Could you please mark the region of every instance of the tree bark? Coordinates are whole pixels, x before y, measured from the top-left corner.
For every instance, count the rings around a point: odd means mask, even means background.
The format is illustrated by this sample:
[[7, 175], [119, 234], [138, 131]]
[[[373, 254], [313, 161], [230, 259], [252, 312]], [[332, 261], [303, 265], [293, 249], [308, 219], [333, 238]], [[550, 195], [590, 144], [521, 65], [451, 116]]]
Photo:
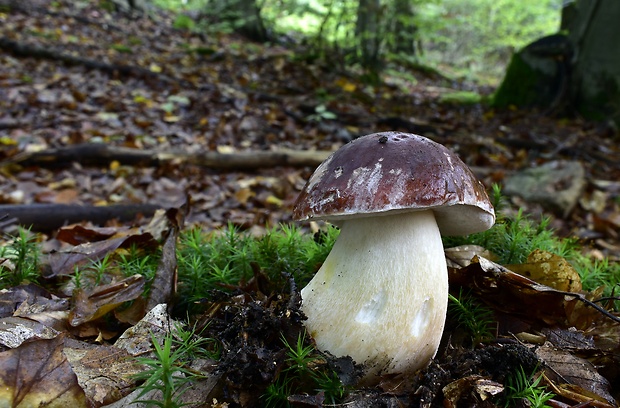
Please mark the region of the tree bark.
[[0, 205], [0, 230], [4, 230], [8, 227], [16, 224], [40, 232], [47, 232], [55, 230], [65, 225], [85, 221], [89, 221], [100, 226], [113, 219], [117, 219], [122, 222], [132, 221], [138, 216], [151, 217], [160, 206], [152, 204], [137, 204], [102, 206], [91, 206], [56, 204], [29, 204], [27, 205]]
[[575, 109], [587, 117], [598, 119], [610, 118], [620, 124], [620, 23], [620, 0], [580, 0], [575, 3], [576, 14], [572, 21], [566, 23], [569, 31], [568, 37], [575, 46], [576, 53], [573, 68], [571, 87], [571, 93]]
[[254, 41], [263, 42], [268, 39], [267, 33], [260, 12], [260, 10], [255, 0], [214, 0], [210, 5], [210, 10], [204, 13], [211, 19], [220, 23], [229, 24], [233, 30], [245, 36]]
[[69, 166], [73, 161], [84, 165], [107, 166], [113, 161], [117, 161], [121, 164], [137, 166], [158, 166], [171, 161], [178, 161], [185, 164], [191, 164], [219, 170], [247, 170], [280, 166], [303, 167], [316, 167], [332, 153], [328, 151], [295, 151], [291, 150], [273, 151], [251, 151], [232, 153], [220, 153], [211, 151], [196, 153], [189, 153], [181, 151], [164, 153], [153, 151], [110, 146], [103, 144], [92, 144], [86, 143], [31, 153], [23, 153], [2, 162], [0, 164], [18, 164], [22, 166], [31, 166], [50, 167]]
[[392, 31], [393, 35], [393, 41], [392, 50], [396, 53], [400, 53], [411, 56], [416, 55], [416, 36], [417, 28], [413, 20], [415, 15], [412, 0], [394, 0], [394, 11]]
[[381, 7], [380, 0], [359, 0], [359, 4], [357, 13], [356, 30], [356, 35], [360, 58], [360, 62], [364, 68], [374, 72], [378, 72], [380, 63], [379, 59], [381, 40], [380, 30], [381, 16]]

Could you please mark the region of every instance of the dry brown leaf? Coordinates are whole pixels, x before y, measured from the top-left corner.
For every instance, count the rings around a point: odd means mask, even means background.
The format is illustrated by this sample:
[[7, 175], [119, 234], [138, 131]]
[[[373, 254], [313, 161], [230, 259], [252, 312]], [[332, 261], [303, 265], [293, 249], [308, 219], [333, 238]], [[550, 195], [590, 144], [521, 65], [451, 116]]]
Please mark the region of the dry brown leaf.
[[454, 381], [445, 386], [442, 390], [444, 395], [444, 407], [449, 408], [454, 408], [458, 407], [461, 400], [469, 400], [471, 403], [472, 397], [474, 402], [483, 402], [490, 398], [499, 394], [504, 390], [503, 385], [484, 377], [477, 375], [471, 375]]
[[0, 319], [0, 344], [5, 347], [11, 348], [15, 348], [27, 341], [55, 338], [58, 334], [57, 331], [38, 322], [28, 319], [20, 317], [6, 317]]
[[144, 288], [145, 280], [142, 275], [136, 274], [121, 281], [114, 283], [97, 287], [92, 291], [88, 292], [81, 288], [76, 290], [74, 301], [74, 305], [69, 315], [69, 324], [74, 327], [95, 320], [120, 306], [125, 302], [133, 300], [142, 295]]
[[89, 400], [93, 402], [98, 406], [111, 403], [118, 400], [129, 393], [135, 385], [135, 381], [131, 380], [131, 376], [143, 370], [141, 366], [136, 364], [134, 359], [124, 350], [111, 346], [102, 346], [71, 340], [65, 342], [64, 352], [72, 366]]
[[[39, 286], [32, 284], [27, 284], [5, 289], [0, 292], [0, 317], [6, 317], [14, 315], [17, 310], [26, 308], [26, 305], [37, 308], [36, 312], [51, 311], [57, 311], [68, 310], [69, 304], [67, 299], [58, 298]], [[30, 309], [31, 314], [36, 310]]]
[[545, 376], [557, 386], [561, 390], [565, 391], [561, 395], [574, 401], [579, 402], [583, 402], [593, 400], [603, 404], [595, 406], [615, 407], [616, 403], [610, 392], [611, 386], [608, 380], [600, 375], [594, 366], [587, 360], [570, 353], [566, 350], [554, 347], [548, 343], [536, 349], [536, 354], [545, 364]]
[[475, 256], [470, 265], [464, 268], [449, 268], [449, 277], [451, 286], [460, 286], [470, 288], [482, 300], [491, 305], [496, 309], [515, 316], [521, 316], [530, 320], [535, 320], [548, 324], [555, 324], [566, 328], [574, 326], [578, 329], [586, 329], [595, 321], [603, 317], [603, 311], [595, 309], [595, 303], [589, 302], [586, 295], [556, 290], [513, 272], [502, 266], [482, 257]]
[[43, 406], [57, 408], [73, 407], [77, 408], [90, 406], [84, 392], [78, 383], [77, 378], [63, 352], [64, 336], [60, 335], [52, 339], [46, 340], [41, 340], [25, 343], [14, 349], [0, 353], [0, 405], [18, 408], [23, 408]]
[[171, 209], [166, 211], [167, 223], [169, 230], [163, 244], [162, 255], [152, 283], [146, 306], [146, 310], [150, 310], [157, 305], [163, 303], [169, 303], [177, 291], [177, 268], [176, 245], [180, 231], [183, 227], [188, 208], [187, 204], [178, 209]]

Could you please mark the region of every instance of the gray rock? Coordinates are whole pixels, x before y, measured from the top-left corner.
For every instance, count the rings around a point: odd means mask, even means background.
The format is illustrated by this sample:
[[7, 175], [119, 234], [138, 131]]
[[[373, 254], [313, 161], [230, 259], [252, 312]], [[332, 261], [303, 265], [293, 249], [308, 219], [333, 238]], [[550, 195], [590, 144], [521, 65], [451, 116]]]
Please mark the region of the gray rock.
[[546, 209], [554, 212], [566, 218], [575, 206], [583, 193], [586, 185], [585, 171], [583, 165], [576, 161], [553, 161], [538, 167], [524, 169], [506, 178], [504, 182], [503, 193], [509, 196], [518, 196], [527, 202], [540, 204]]

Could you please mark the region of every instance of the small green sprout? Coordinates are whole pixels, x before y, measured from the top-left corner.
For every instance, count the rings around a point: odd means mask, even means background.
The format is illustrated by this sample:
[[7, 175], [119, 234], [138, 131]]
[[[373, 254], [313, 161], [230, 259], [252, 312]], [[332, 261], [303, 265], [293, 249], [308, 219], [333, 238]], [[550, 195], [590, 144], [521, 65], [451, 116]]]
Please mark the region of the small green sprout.
[[507, 379], [507, 383], [505, 388], [504, 403], [504, 407], [521, 406], [519, 402], [525, 400], [529, 403], [526, 405], [535, 408], [540, 408], [549, 407], [545, 403], [554, 397], [554, 394], [546, 391], [545, 387], [539, 386], [542, 376], [539, 376], [532, 380], [533, 375], [526, 375], [522, 367], [512, 376]]

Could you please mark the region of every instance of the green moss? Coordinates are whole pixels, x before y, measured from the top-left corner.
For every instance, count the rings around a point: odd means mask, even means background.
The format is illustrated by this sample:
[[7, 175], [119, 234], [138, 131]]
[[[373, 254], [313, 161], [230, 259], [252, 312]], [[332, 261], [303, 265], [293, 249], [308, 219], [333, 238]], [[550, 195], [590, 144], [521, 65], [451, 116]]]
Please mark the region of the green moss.
[[519, 53], [513, 55], [507, 69], [505, 77], [492, 99], [492, 106], [499, 108], [506, 108], [512, 106], [530, 106], [539, 104], [540, 92], [539, 84], [541, 76], [539, 72], [535, 70], [525, 61]]

